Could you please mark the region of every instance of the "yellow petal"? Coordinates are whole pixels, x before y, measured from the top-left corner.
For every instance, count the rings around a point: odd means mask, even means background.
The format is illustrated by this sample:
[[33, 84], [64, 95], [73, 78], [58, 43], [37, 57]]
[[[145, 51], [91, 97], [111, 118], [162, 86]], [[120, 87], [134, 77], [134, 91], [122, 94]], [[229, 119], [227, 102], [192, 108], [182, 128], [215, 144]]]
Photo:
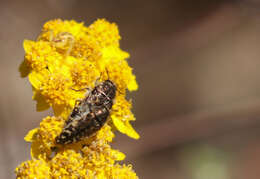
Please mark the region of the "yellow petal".
[[44, 97], [45, 96], [43, 96], [38, 92], [39, 91], [33, 90], [34, 94], [32, 98], [37, 102], [36, 106], [36, 110], [39, 111], [43, 111], [49, 109], [50, 106], [49, 105], [46, 101]]
[[115, 160], [119, 161], [124, 160], [126, 156], [125, 155], [124, 153], [120, 152], [117, 150], [112, 150], [112, 155], [113, 155], [117, 158]]
[[24, 40], [23, 45], [23, 49], [24, 47], [25, 52], [29, 53], [31, 51], [32, 45], [32, 44], [36, 42], [29, 40]]
[[27, 64], [25, 60], [22, 60], [24, 61], [20, 64], [19, 68], [20, 76], [23, 78], [27, 76], [29, 75], [27, 74], [29, 74], [31, 70], [29, 66]]
[[24, 140], [28, 142], [32, 142], [34, 140], [35, 136], [36, 132], [37, 134], [38, 128], [36, 128], [31, 130], [30, 130], [24, 138]]
[[42, 143], [40, 141], [36, 140], [37, 141], [32, 142], [31, 147], [31, 157], [35, 159], [38, 159], [41, 154], [44, 154], [43, 150], [41, 150]]
[[72, 109], [70, 107], [63, 105], [57, 105], [55, 104], [52, 106], [53, 110], [55, 116], [60, 116], [64, 119], [68, 119], [67, 118], [70, 113]]
[[44, 76], [42, 74], [32, 71], [34, 72], [30, 73], [28, 77], [30, 82], [35, 89], [40, 89], [43, 79], [44, 81]]
[[134, 77], [133, 81], [132, 79], [127, 86], [128, 90], [130, 91], [134, 91], [138, 89], [138, 85]]
[[121, 120], [112, 115], [111, 117], [113, 122], [116, 127], [120, 132], [125, 134], [130, 137], [135, 139], [139, 139], [140, 138], [139, 134], [135, 131], [129, 122], [124, 122]]
[[102, 58], [107, 59], [118, 59], [118, 61], [122, 60], [123, 59], [129, 58], [130, 55], [126, 52], [122, 50], [118, 47], [112, 46], [108, 46], [110, 47], [106, 47], [102, 49]]

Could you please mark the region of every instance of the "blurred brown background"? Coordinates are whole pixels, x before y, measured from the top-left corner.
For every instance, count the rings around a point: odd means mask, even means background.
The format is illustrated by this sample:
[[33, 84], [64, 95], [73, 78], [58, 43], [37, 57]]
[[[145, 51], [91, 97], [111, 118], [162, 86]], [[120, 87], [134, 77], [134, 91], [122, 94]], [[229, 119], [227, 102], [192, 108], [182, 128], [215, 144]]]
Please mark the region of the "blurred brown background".
[[121, 47], [132, 55], [128, 62], [133, 68], [140, 86], [139, 91], [129, 95], [133, 100], [135, 113], [137, 121], [133, 124], [141, 135], [141, 139], [137, 141], [120, 134], [115, 139], [114, 147], [127, 154], [127, 162], [132, 163], [140, 178], [161, 179], [260, 179], [260, 173], [260, 69], [260, 0], [197, 0], [137, 1], [110, 1], [102, 0], [98, 1], [74, 0], [29, 0], [25, 1], [17, 0], [0, 0], [0, 74], [1, 78], [0, 113], [0, 179], [15, 178], [13, 171], [15, 167], [23, 161], [30, 159], [29, 144], [24, 142], [23, 138], [30, 129], [37, 127], [42, 117], [51, 112], [37, 113], [35, 109], [35, 103], [31, 99], [32, 94], [30, 85], [27, 79], [20, 79], [18, 71], [18, 67], [23, 59], [24, 52], [22, 46], [23, 39], [35, 39], [39, 33], [44, 22], [54, 18], [71, 19], [84, 22], [88, 25], [98, 18], [105, 18], [118, 24], [122, 38]]

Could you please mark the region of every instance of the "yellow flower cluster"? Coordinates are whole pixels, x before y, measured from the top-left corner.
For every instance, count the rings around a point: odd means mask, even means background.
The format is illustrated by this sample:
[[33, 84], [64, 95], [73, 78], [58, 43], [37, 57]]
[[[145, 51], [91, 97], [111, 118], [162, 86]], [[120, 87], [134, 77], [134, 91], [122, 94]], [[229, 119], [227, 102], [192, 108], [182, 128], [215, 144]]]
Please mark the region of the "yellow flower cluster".
[[[33, 99], [37, 101], [36, 106], [37, 111], [42, 111], [52, 107], [55, 116], [49, 116], [43, 119], [38, 128], [32, 130], [26, 135], [25, 140], [31, 143], [31, 152], [32, 160], [26, 161], [16, 168], [16, 172], [17, 178], [107, 178], [120, 178], [125, 179], [134, 178], [138, 178], [130, 165], [121, 165], [115, 162], [125, 159], [125, 154], [111, 148], [109, 144], [115, 136], [112, 129], [116, 129], [132, 138], [138, 139], [139, 135], [130, 124], [135, 118], [131, 111], [132, 106], [130, 101], [126, 100], [126, 90], [132, 91], [138, 88], [135, 78], [126, 60], [130, 55], [126, 52], [122, 51], [119, 46], [120, 36], [116, 24], [107, 22], [106, 20], [102, 19], [96, 21], [88, 27], [74, 21], [63, 21], [58, 19], [47, 22], [43, 27], [42, 32], [36, 41], [24, 40], [25, 58], [19, 69], [22, 77], [28, 77], [33, 89]], [[94, 136], [84, 139], [79, 142], [67, 145], [56, 145], [55, 139], [61, 132], [65, 122], [74, 106], [76, 100], [86, 97], [86, 88], [94, 89], [96, 83], [101, 82], [108, 79], [114, 82], [117, 88], [116, 97], [110, 115], [110, 122], [104, 125]]]

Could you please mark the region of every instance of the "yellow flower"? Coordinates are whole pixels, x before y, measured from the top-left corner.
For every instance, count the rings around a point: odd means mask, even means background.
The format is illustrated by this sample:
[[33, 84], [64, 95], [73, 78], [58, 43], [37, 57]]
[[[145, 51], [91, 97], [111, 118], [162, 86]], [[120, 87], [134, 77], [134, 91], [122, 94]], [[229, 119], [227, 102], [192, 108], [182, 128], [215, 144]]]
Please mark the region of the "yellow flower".
[[73, 83], [73, 87], [76, 89], [82, 89], [86, 88], [86, 86], [93, 88], [94, 86], [98, 76], [100, 76], [100, 72], [97, 69], [94, 63], [84, 60], [78, 60], [71, 66], [70, 71]]
[[[42, 111], [52, 107], [55, 116], [49, 116], [43, 119], [38, 128], [32, 130], [26, 135], [25, 140], [31, 143], [31, 152], [32, 160], [26, 161], [16, 168], [16, 174], [18, 178], [92, 178], [127, 178], [138, 178], [130, 165], [121, 165], [116, 162], [124, 159], [125, 155], [117, 150], [112, 149], [109, 144], [114, 138], [114, 129], [116, 129], [132, 138], [138, 139], [140, 137], [129, 122], [136, 120], [131, 110], [132, 105], [126, 98], [126, 90], [132, 91], [138, 88], [136, 78], [126, 60], [129, 56], [129, 54], [120, 49], [119, 43], [120, 37], [118, 29], [116, 24], [107, 22], [105, 19], [98, 20], [88, 27], [74, 21], [63, 21], [58, 19], [47, 22], [43, 27], [42, 32], [39, 36], [36, 41], [24, 40], [25, 57], [19, 69], [22, 77], [28, 76], [33, 92], [33, 98], [36, 102], [37, 111]], [[93, 136], [87, 137], [76, 143], [65, 145], [59, 145], [55, 143], [55, 138], [60, 134], [71, 111], [74, 107], [77, 100], [85, 98], [88, 94], [86, 89], [93, 89], [95, 85], [108, 79], [110, 80], [117, 86], [116, 96], [110, 114], [110, 121], [106, 124]]]
[[[132, 178], [130, 179], [138, 178], [135, 172], [133, 172], [132, 167], [131, 165], [126, 166], [126, 165], [121, 166], [121, 165], [118, 164], [111, 167], [110, 171], [107, 172], [109, 173], [107, 178], [114, 178], [112, 177], [122, 179], [127, 179]], [[117, 177], [114, 177], [115, 176]]]
[[96, 40], [98, 44], [102, 47], [112, 46], [119, 47], [119, 41], [121, 38], [116, 24], [107, 22], [105, 19], [99, 19], [96, 21], [86, 29], [87, 35], [92, 36]]
[[56, 116], [58, 116], [64, 114], [63, 116], [67, 116], [75, 104], [75, 100], [84, 97], [84, 93], [73, 90], [73, 85], [70, 75], [69, 77], [66, 73], [58, 72], [52, 73], [45, 69], [45, 70], [40, 73], [34, 72], [30, 73], [29, 76], [29, 80], [31, 83], [33, 87], [34, 95], [32, 99], [37, 100], [38, 104], [46, 105], [46, 108], [45, 106], [41, 106], [37, 109], [47, 109], [50, 105], [53, 109]]
[[[119, 47], [119, 35], [117, 26], [108, 22], [104, 19], [98, 20], [93, 24], [86, 28], [83, 23], [78, 23], [74, 21], [62, 21], [58, 19], [46, 23], [41, 34], [36, 42], [28, 40], [24, 41], [25, 56], [25, 60], [20, 70], [23, 75], [28, 74], [31, 83], [33, 87], [33, 99], [37, 101], [37, 111], [47, 110], [51, 106], [56, 116], [62, 116], [65, 120], [75, 104], [75, 100], [84, 98], [86, 92], [81, 89], [93, 88], [96, 81], [102, 81], [109, 79], [115, 83], [117, 87], [117, 93], [121, 94], [117, 96], [115, 101], [119, 101], [122, 99], [116, 99], [121, 95], [125, 98], [125, 93], [126, 89], [132, 91], [138, 88], [134, 75], [126, 60], [130, 55], [126, 52], [122, 51]], [[124, 117], [119, 110], [113, 111], [113, 116], [121, 116], [113, 119], [113, 121], [118, 130], [134, 138], [138, 138], [138, 134], [134, 130], [128, 122], [127, 118], [134, 119], [133, 114], [128, 111]], [[25, 66], [29, 66], [29, 75], [28, 70]]]
[[[16, 174], [18, 179], [28, 178], [32, 179], [37, 178], [41, 179], [56, 178], [72, 178], [79, 179], [77, 178], [88, 179], [96, 178], [101, 179], [109, 179], [113, 178], [124, 179], [136, 179], [138, 178], [135, 173], [132, 169], [131, 165], [125, 166], [127, 165], [112, 164], [109, 157], [115, 157], [112, 151], [106, 151], [107, 155], [105, 156], [103, 155], [99, 156], [97, 152], [93, 151], [82, 154], [73, 150], [69, 149], [58, 153], [50, 160], [45, 160], [41, 158], [37, 160], [36, 159], [24, 162], [16, 168]], [[94, 160], [90, 157], [96, 158]], [[90, 160], [87, 159], [91, 158]]]
[[[55, 137], [60, 134], [64, 122], [62, 118], [52, 117], [47, 117], [40, 123], [40, 127], [30, 131], [25, 138], [25, 141], [32, 142], [31, 153], [33, 160], [24, 162], [16, 168], [17, 177], [26, 178], [27, 174], [31, 178], [38, 176], [42, 178], [56, 178], [60, 177], [65, 178], [90, 178], [94, 177], [99, 178], [122, 178], [131, 179], [138, 178], [130, 166], [116, 164], [116, 161], [124, 160], [125, 155], [117, 150], [112, 149], [109, 144], [112, 140], [114, 136], [110, 126], [106, 125], [93, 136], [85, 139], [77, 143], [64, 146], [59, 146], [55, 144]], [[53, 156], [52, 156], [54, 152], [56, 154]]]
[[26, 61], [25, 61], [30, 68], [32, 70], [36, 71], [40, 71], [44, 69], [48, 66], [49, 60], [51, 60], [50, 56], [51, 57], [55, 57], [59, 54], [55, 54], [54, 48], [52, 47], [51, 46], [49, 42], [41, 41], [36, 42], [28, 40], [25, 40], [23, 44], [25, 52], [26, 52], [25, 57]]
[[112, 80], [115, 83], [119, 92], [120, 93], [124, 93], [126, 89], [130, 90], [131, 91], [137, 90], [138, 86], [136, 82], [135, 77], [132, 73], [132, 70], [125, 59], [129, 57], [129, 54], [116, 47], [111, 46], [111, 47], [105, 48], [102, 50], [102, 54], [103, 54], [102, 58], [99, 62], [99, 65], [103, 67], [101, 68], [107, 70], [108, 74], [107, 75], [111, 81]]
[[18, 167], [16, 168], [15, 172], [17, 176], [17, 179], [36, 179], [34, 178], [41, 179], [47, 179], [51, 178], [50, 173], [50, 167], [47, 162], [43, 159], [38, 159], [40, 160], [32, 160], [24, 162]]
[[85, 27], [83, 23], [78, 23], [75, 21], [74, 20], [68, 21], [67, 20], [63, 21], [60, 19], [55, 19], [57, 20], [52, 20], [45, 23], [43, 27], [42, 34], [37, 38], [39, 39], [43, 39], [47, 41], [51, 41], [56, 38], [58, 34], [66, 32], [72, 34], [72, 35], [74, 38], [78, 38], [85, 35], [87, 27]]
[[65, 178], [84, 178], [87, 169], [86, 168], [84, 165], [84, 161], [83, 158], [80, 153], [77, 152], [73, 150], [68, 149], [55, 155], [50, 162], [51, 174], [52, 177], [55, 178], [60, 178], [58, 177]]
[[54, 141], [55, 137], [61, 133], [62, 128], [64, 124], [64, 120], [60, 117], [53, 117], [47, 116], [49, 117], [44, 118], [40, 124], [40, 127], [32, 130], [26, 135], [25, 140], [25, 141], [30, 142], [32, 143], [31, 148], [31, 156], [36, 159], [40, 157], [50, 157], [52, 153], [52, 148], [56, 146]]

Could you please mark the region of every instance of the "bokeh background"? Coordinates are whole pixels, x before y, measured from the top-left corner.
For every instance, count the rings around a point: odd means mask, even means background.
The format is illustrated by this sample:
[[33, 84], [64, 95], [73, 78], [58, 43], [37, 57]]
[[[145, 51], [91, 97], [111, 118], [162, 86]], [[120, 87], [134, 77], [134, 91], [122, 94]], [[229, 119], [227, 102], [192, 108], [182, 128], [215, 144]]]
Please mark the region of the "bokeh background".
[[125, 162], [133, 164], [135, 170], [140, 178], [153, 179], [260, 179], [260, 44], [260, 0], [185, 0], [113, 1], [101, 0], [97, 1], [75, 0], [0, 0], [0, 159], [0, 179], [14, 178], [14, 168], [23, 161], [30, 159], [29, 144], [22, 139], [30, 129], [37, 127], [42, 118], [52, 112], [48, 111], [39, 113], [35, 111], [35, 102], [31, 100], [31, 87], [27, 79], [21, 79], [18, 72], [18, 66], [22, 62], [24, 54], [22, 44], [24, 39], [35, 39], [40, 32], [42, 25], [47, 21], [54, 18], [71, 19], [84, 22], [88, 25], [98, 18], [105, 18], [110, 21], [118, 24], [122, 38], [121, 43], [122, 49], [130, 52], [131, 56], [129, 63], [133, 68], [141, 89], [129, 95], [133, 100], [134, 111], [137, 121], [133, 124], [141, 136], [141, 140], [136, 141], [121, 134], [117, 135], [113, 146], [128, 155]]

